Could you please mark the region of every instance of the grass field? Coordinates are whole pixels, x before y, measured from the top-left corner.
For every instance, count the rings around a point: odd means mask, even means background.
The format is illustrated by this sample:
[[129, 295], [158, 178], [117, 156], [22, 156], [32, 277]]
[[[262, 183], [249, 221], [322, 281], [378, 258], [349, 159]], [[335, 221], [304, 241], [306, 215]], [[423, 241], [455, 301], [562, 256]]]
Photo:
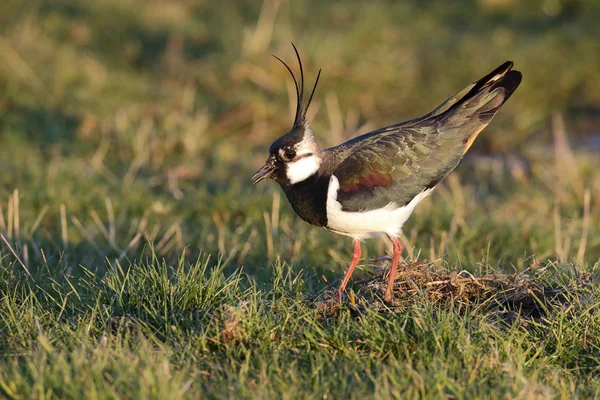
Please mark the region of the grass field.
[[[0, 398], [99, 398], [585, 398], [600, 397], [600, 208], [600, 92], [599, 3], [592, 0], [502, 0], [407, 2], [230, 1], [56, 0], [10, 0], [0, 3]], [[383, 267], [370, 259], [386, 254], [391, 244], [383, 240], [368, 240], [352, 293], [340, 306], [329, 298], [351, 255], [350, 239], [311, 227], [298, 218], [273, 182], [253, 187], [248, 177], [263, 164], [270, 143], [290, 128], [292, 89], [285, 70], [268, 53], [292, 60], [291, 40], [300, 48], [309, 81], [323, 68], [321, 82], [310, 111], [313, 129], [322, 146], [333, 145], [371, 129], [424, 114], [459, 89], [511, 58], [524, 75], [523, 84], [477, 141], [458, 169], [419, 207], [404, 228], [405, 262], [393, 307], [380, 302]]]

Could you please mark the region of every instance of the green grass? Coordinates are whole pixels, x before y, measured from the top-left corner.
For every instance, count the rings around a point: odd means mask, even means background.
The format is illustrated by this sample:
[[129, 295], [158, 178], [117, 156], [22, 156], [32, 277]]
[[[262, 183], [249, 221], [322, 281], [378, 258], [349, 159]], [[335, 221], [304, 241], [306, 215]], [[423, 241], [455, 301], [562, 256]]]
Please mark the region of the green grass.
[[[570, 298], [570, 308], [555, 308], [548, 319], [528, 324], [504, 324], [472, 305], [449, 302], [445, 307], [418, 301], [401, 312], [387, 315], [367, 308], [358, 316], [345, 306], [333, 318], [326, 318], [312, 305], [305, 292], [305, 280], [316, 277], [292, 272], [287, 265], [276, 263], [268, 285], [253, 284], [241, 271], [225, 275], [222, 264], [204, 256], [191, 263], [182, 258], [171, 267], [155, 258], [125, 266], [117, 265], [101, 278], [88, 271], [82, 279], [39, 275], [30, 280], [16, 278], [7, 264], [3, 269], [2, 336], [3, 359], [0, 379], [3, 395], [14, 398], [30, 398], [50, 395], [60, 398], [169, 398], [206, 396], [243, 398], [266, 397], [310, 398], [319, 397], [478, 397], [597, 396], [600, 388], [597, 376], [600, 349], [597, 307], [600, 292], [593, 286], [582, 299]], [[560, 280], [559, 274], [552, 273], [552, 284]], [[559, 270], [572, 268], [561, 264]]]
[[[600, 352], [597, 276], [600, 263], [600, 162], [598, 140], [600, 81], [597, 23], [600, 10], [592, 0], [526, 2], [481, 0], [476, 2], [377, 2], [327, 5], [314, 1], [266, 2], [120, 1], [8, 1], [0, 4], [0, 397], [10, 398], [440, 398], [566, 398], [599, 396]], [[268, 53], [292, 60], [291, 39], [299, 47], [310, 80], [323, 67], [321, 82], [311, 108], [314, 130], [322, 145], [333, 145], [364, 131], [426, 113], [448, 96], [510, 58], [524, 74], [523, 84], [481, 136], [459, 168], [420, 206], [403, 229], [406, 261], [430, 259], [436, 267], [479, 275], [541, 269], [540, 286], [567, 288], [568, 296], [561, 304], [538, 303], [544, 318], [508, 321], [498, 317], [483, 299], [433, 301], [421, 287], [410, 304], [389, 309], [346, 303], [325, 316], [313, 297], [341, 276], [352, 249], [348, 239], [312, 227], [299, 220], [273, 183], [252, 187], [248, 176], [263, 163], [269, 143], [290, 128], [289, 85], [285, 71]], [[390, 243], [373, 240], [364, 244], [365, 259], [354, 280], [374, 274], [369, 258], [384, 254]], [[592, 272], [591, 285], [579, 291], [571, 290], [585, 272]]]

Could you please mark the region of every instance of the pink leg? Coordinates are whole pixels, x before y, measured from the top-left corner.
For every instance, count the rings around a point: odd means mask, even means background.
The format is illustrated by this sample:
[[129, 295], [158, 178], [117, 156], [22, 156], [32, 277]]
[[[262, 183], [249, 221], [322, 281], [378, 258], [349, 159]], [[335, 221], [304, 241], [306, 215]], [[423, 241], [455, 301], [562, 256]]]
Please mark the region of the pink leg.
[[338, 298], [341, 300], [343, 293], [354, 270], [361, 258], [362, 254], [360, 243], [361, 242], [357, 240], [353, 240], [354, 250], [352, 258], [350, 264], [346, 273], [342, 281], [338, 290]]
[[400, 257], [402, 250], [402, 246], [397, 238], [389, 236], [393, 244], [393, 256], [392, 265], [390, 270], [388, 286], [386, 292], [384, 299], [387, 301], [391, 301], [393, 296], [393, 289], [395, 278]]

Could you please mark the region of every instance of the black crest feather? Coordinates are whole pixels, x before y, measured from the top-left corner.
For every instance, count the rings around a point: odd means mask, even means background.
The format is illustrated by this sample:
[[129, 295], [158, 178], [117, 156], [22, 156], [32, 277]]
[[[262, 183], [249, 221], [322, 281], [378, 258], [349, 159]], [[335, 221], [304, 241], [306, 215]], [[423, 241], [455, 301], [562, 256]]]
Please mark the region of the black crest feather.
[[294, 123], [294, 127], [302, 126], [306, 121], [306, 112], [307, 112], [315, 92], [321, 73], [321, 68], [319, 71], [312, 90], [307, 102], [304, 106], [304, 75], [302, 62], [298, 51], [295, 45], [291, 42], [296, 55], [300, 72], [300, 81], [299, 83], [291, 69], [282, 59], [275, 55], [271, 54], [271, 55], [284, 65], [292, 77], [295, 87], [297, 97], [296, 112]]

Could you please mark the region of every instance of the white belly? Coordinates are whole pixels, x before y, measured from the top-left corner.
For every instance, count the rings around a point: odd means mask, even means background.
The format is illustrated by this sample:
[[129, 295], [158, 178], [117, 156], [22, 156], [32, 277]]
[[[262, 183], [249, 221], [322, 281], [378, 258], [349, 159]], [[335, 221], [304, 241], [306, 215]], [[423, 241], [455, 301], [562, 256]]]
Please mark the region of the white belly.
[[339, 180], [333, 174], [330, 179], [328, 190], [326, 208], [328, 224], [328, 229], [344, 235], [350, 236], [358, 240], [362, 240], [384, 234], [396, 237], [400, 235], [402, 226], [410, 216], [417, 204], [430, 194], [433, 189], [426, 189], [413, 198], [406, 206], [398, 207], [396, 203], [391, 202], [383, 208], [361, 212], [347, 212], [342, 210], [342, 206], [337, 200], [337, 196], [339, 188]]

